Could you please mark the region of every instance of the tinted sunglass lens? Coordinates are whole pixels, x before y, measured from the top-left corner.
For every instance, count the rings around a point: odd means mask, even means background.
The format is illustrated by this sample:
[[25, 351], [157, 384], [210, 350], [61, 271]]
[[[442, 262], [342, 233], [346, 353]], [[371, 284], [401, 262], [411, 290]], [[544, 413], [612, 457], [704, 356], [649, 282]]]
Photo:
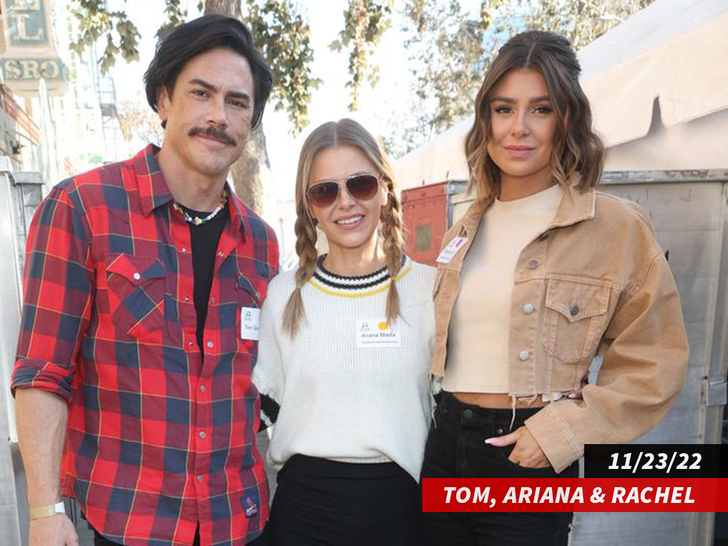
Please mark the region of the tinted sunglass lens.
[[372, 175], [359, 175], [348, 179], [346, 183], [348, 192], [357, 200], [367, 200], [373, 198], [377, 192], [378, 186], [378, 178]]
[[309, 200], [314, 206], [321, 207], [326, 207], [332, 204], [336, 199], [338, 192], [338, 184], [334, 182], [323, 182], [310, 187], [308, 191], [308, 196]]

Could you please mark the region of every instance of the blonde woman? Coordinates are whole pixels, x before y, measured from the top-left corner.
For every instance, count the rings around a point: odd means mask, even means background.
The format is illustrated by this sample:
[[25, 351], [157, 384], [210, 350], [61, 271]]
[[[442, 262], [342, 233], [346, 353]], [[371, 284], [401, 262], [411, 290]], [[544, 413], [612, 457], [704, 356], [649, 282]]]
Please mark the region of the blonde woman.
[[[476, 201], [446, 236], [443, 244], [452, 250], [439, 266], [435, 295], [437, 331], [431, 371], [444, 387], [426, 447], [422, 478], [545, 478], [578, 476], [578, 462], [586, 443], [627, 443], [656, 425], [674, 401], [683, 385], [688, 359], [687, 340], [676, 286], [646, 213], [641, 207], [595, 190], [601, 176], [604, 147], [592, 129], [590, 106], [579, 84], [580, 64], [567, 39], [552, 33], [531, 31], [516, 35], [502, 47], [487, 74], [476, 99], [475, 120], [465, 146]], [[572, 513], [525, 513], [424, 514], [425, 545], [566, 546]], [[604, 357], [596, 384], [583, 387], [583, 401], [573, 394], [597, 353]]]
[[[280, 274], [271, 282], [261, 316], [259, 358], [252, 377], [261, 394], [264, 418], [275, 423], [268, 453], [269, 463], [281, 468], [267, 532], [273, 545], [295, 546], [308, 544], [402, 546], [418, 544], [420, 503], [418, 481], [431, 412], [428, 369], [434, 336], [434, 309], [431, 297], [436, 270], [413, 262], [403, 254], [400, 209], [391, 166], [375, 139], [357, 122], [347, 119], [324, 124], [313, 131], [304, 143], [299, 160], [296, 192], [298, 269]], [[329, 254], [317, 256], [317, 227], [327, 236]]]

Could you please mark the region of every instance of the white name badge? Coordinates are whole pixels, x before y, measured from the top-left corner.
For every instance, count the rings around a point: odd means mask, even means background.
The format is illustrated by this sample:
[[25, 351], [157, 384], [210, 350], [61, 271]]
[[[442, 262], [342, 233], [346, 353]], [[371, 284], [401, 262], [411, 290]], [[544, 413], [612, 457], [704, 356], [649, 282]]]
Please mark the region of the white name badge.
[[241, 307], [241, 339], [248, 340], [259, 340], [260, 331], [260, 309], [245, 307]]
[[392, 326], [387, 323], [386, 319], [373, 319], [369, 320], [358, 320], [356, 330], [356, 344], [357, 348], [396, 348], [401, 347], [401, 333], [396, 325]]
[[458, 251], [464, 246], [467, 241], [467, 237], [456, 237], [450, 241], [450, 242], [441, 252], [437, 258], [436, 262], [445, 264], [449, 263]]

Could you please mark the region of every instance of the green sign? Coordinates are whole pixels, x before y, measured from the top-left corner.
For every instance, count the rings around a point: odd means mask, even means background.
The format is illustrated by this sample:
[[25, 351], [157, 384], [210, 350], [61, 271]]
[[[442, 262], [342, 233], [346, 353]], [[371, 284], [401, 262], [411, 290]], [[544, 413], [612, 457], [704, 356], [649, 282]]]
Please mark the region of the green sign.
[[43, 78], [47, 80], [66, 80], [66, 69], [60, 58], [3, 58], [1, 62], [3, 76], [5, 81], [9, 83], [13, 81], [32, 81], [36, 82]]
[[5, 4], [8, 22], [10, 45], [14, 47], [21, 47], [26, 46], [36, 47], [50, 45], [45, 13], [45, 0], [5, 0]]

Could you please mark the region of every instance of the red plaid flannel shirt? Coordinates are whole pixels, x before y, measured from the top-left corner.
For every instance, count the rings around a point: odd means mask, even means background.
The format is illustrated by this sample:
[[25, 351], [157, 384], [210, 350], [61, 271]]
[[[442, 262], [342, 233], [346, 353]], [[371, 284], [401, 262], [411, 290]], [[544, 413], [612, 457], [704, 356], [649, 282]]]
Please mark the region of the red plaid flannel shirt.
[[267, 291], [267, 282], [278, 272], [278, 248], [274, 232], [232, 193], [229, 200], [230, 220], [219, 241], [204, 336], [204, 364], [196, 338], [196, 314], [193, 301], [193, 271], [189, 226], [172, 206], [172, 197], [155, 158], [156, 149], [150, 146], [130, 160], [81, 174], [56, 186], [40, 206], [30, 228], [24, 283], [23, 317], [12, 389], [34, 387], [54, 393], [69, 401], [69, 419], [61, 470], [62, 494], [76, 498], [91, 525], [108, 538], [129, 545], [190, 545], [199, 522], [202, 544], [243, 545], [261, 533], [268, 515], [268, 490], [262, 461], [254, 441], [259, 422], [259, 395], [250, 378], [257, 354], [257, 342], [240, 339], [241, 307], [260, 307]]

